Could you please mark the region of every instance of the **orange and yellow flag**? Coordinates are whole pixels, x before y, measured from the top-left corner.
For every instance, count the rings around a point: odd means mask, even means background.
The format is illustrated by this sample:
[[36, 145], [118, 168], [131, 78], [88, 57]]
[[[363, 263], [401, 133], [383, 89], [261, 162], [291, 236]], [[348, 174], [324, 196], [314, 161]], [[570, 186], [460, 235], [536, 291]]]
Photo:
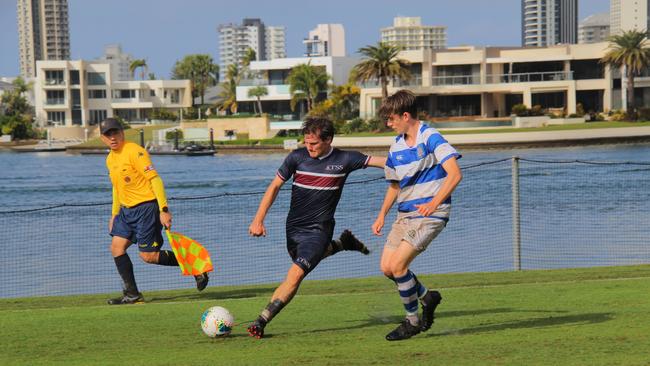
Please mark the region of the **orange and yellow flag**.
[[167, 236], [180, 268], [183, 275], [200, 275], [200, 274], [213, 271], [213, 265], [208, 251], [198, 242], [190, 238], [179, 233], [166, 230]]

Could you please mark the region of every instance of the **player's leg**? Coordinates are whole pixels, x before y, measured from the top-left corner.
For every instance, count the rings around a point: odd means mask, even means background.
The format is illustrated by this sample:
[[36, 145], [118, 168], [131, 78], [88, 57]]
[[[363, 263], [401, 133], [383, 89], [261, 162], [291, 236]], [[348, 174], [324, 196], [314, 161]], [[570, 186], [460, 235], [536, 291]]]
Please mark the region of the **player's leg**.
[[407, 339], [419, 333], [420, 327], [418, 312], [419, 308], [417, 292], [418, 292], [418, 284], [412, 272], [408, 270], [408, 266], [419, 253], [410, 243], [402, 240], [397, 249], [394, 250], [387, 259], [387, 267], [388, 271], [393, 277], [397, 286], [398, 292], [404, 307], [406, 314], [405, 320], [395, 329], [386, 336], [386, 340], [398, 340]]
[[297, 292], [302, 281], [306, 275], [305, 269], [294, 263], [290, 268], [285, 279], [279, 287], [274, 292], [270, 301], [257, 318], [248, 328], [249, 334], [257, 338], [262, 338], [264, 334], [264, 328], [293, 298]]
[[324, 257], [327, 257], [335, 254], [343, 250], [348, 251], [357, 251], [367, 256], [370, 252], [366, 245], [355, 237], [350, 230], [345, 229], [341, 234], [339, 238], [335, 240], [331, 240], [328, 247]]

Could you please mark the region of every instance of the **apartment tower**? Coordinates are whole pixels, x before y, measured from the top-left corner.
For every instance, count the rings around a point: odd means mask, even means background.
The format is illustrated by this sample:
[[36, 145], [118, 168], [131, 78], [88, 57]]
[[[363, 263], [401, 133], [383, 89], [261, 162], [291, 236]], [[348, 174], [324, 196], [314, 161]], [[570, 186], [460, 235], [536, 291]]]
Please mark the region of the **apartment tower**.
[[68, 0], [17, 0], [17, 16], [21, 75], [25, 78], [33, 78], [36, 74], [36, 60], [70, 60], [70, 44], [68, 16]]

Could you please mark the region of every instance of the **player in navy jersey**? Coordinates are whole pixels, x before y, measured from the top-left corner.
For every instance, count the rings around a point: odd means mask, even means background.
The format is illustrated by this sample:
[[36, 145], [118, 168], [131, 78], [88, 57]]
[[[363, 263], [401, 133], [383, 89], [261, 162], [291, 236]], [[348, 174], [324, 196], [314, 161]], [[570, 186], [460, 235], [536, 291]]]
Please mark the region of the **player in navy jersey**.
[[[434, 319], [434, 311], [443, 298], [438, 291], [429, 290], [420, 283], [414, 273], [409, 270], [409, 266], [416, 256], [424, 251], [431, 242], [444, 228], [449, 219], [451, 207], [451, 194], [462, 179], [462, 174], [456, 160], [461, 156], [435, 129], [414, 118], [417, 114], [415, 95], [408, 90], [401, 90], [383, 100], [379, 114], [386, 119], [389, 126], [399, 134], [390, 148], [385, 168], [385, 175], [390, 184], [378, 216], [372, 227], [375, 234], [379, 236], [384, 225], [385, 217], [394, 203], [398, 202], [398, 214], [389, 234], [381, 257], [380, 268], [385, 275], [396, 283], [400, 297], [406, 311], [406, 317], [397, 328], [387, 335], [386, 339], [390, 341], [407, 339], [430, 328]], [[422, 304], [422, 317], [418, 318], [419, 300]]]
[[367, 156], [359, 152], [341, 150], [331, 146], [334, 134], [334, 126], [330, 120], [322, 118], [309, 118], [303, 123], [304, 148], [295, 150], [287, 156], [265, 193], [249, 229], [250, 234], [257, 237], [266, 235], [264, 220], [282, 185], [293, 177], [291, 202], [286, 224], [287, 250], [293, 262], [284, 281], [275, 291], [269, 303], [263, 310], [260, 315], [248, 328], [249, 335], [259, 338], [263, 337], [265, 327], [282, 308], [292, 300], [305, 276], [316, 267], [321, 260], [342, 250], [351, 250], [369, 254], [367, 247], [355, 238], [349, 230], [345, 230], [338, 240], [332, 240], [334, 229], [334, 214], [347, 177], [352, 171], [370, 166], [384, 168], [386, 159], [382, 157]]

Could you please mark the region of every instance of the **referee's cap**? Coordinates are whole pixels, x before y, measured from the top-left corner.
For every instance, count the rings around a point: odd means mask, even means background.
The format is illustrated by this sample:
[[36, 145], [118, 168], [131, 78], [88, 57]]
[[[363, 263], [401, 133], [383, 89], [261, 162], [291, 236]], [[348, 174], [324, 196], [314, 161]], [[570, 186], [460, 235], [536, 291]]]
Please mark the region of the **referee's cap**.
[[123, 130], [123, 128], [121, 124], [117, 119], [113, 118], [108, 118], [106, 119], [100, 123], [100, 131], [102, 135], [106, 134], [109, 131], [115, 129], [119, 130]]

